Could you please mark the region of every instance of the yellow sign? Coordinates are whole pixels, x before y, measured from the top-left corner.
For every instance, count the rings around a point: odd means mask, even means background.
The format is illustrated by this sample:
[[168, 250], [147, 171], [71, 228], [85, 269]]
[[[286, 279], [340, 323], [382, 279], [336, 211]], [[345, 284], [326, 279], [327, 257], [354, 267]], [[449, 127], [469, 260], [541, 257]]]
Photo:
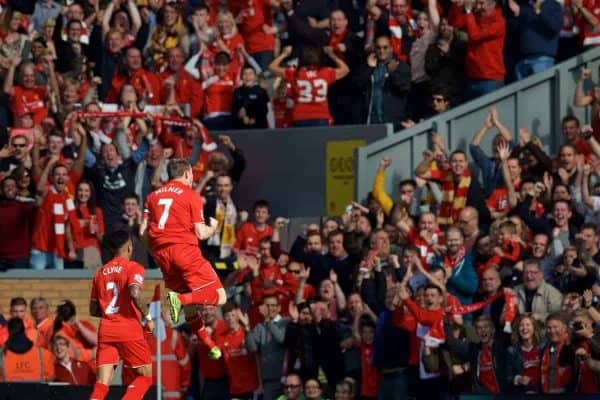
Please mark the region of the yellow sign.
[[354, 198], [355, 194], [355, 169], [354, 150], [367, 144], [364, 140], [345, 140], [341, 141], [328, 141], [326, 149], [326, 206], [328, 215], [335, 216], [343, 214], [346, 207]]

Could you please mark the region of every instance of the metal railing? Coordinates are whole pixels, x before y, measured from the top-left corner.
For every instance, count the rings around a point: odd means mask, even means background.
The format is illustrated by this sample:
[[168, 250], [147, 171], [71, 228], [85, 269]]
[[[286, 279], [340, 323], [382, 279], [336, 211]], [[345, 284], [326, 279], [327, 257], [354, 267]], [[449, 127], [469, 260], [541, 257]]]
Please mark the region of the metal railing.
[[[490, 94], [464, 104], [445, 113], [436, 116], [414, 126], [370, 144], [357, 150], [357, 177], [356, 192], [358, 199], [364, 199], [371, 189], [374, 175], [381, 157], [390, 156], [393, 160], [388, 172], [386, 182], [386, 190], [394, 196], [397, 192], [397, 184], [400, 180], [411, 178], [417, 164], [421, 159], [421, 152], [428, 148], [430, 132], [437, 131], [444, 139], [449, 150], [461, 149], [466, 151], [473, 135], [481, 126], [490, 106], [496, 106], [503, 123], [516, 135], [519, 127], [526, 127], [541, 140], [545, 151], [554, 151], [562, 142], [560, 125], [562, 117], [569, 114], [577, 116], [582, 123], [589, 123], [591, 119], [589, 108], [576, 108], [572, 106], [573, 93], [581, 70], [584, 66], [592, 69], [592, 77], [586, 84], [586, 90], [591, 89], [592, 82], [598, 82], [598, 68], [600, 64], [600, 47], [581, 54], [550, 69], [504, 87]], [[489, 133], [482, 143], [482, 149], [489, 153], [491, 141], [494, 135]]]

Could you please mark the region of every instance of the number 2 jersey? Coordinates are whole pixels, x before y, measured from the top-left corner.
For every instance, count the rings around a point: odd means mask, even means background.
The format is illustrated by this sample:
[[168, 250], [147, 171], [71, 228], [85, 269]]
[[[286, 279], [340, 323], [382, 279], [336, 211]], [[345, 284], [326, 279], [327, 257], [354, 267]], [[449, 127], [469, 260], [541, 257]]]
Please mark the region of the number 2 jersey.
[[284, 77], [286, 81], [290, 83], [292, 87], [292, 97], [294, 101], [294, 105], [292, 119], [294, 121], [324, 119], [330, 120], [331, 116], [329, 110], [327, 97], [329, 86], [336, 81], [336, 73], [335, 69], [329, 67], [311, 68], [302, 67], [297, 69], [293, 68], [289, 68], [285, 69]]
[[177, 181], [170, 181], [162, 187], [151, 193], [147, 198], [144, 212], [148, 222], [148, 229], [150, 241], [152, 248], [170, 244], [187, 244], [198, 246], [198, 239], [195, 233], [194, 223], [204, 223], [203, 212], [203, 203], [199, 194], [190, 188]]
[[99, 342], [119, 342], [140, 340], [144, 338], [143, 329], [140, 322], [142, 318], [141, 314], [134, 304], [129, 292], [130, 286], [134, 284], [143, 287], [145, 272], [143, 266], [133, 261], [120, 257], [115, 257], [97, 271], [93, 279], [91, 300], [96, 300], [99, 304], [102, 314], [99, 326]]

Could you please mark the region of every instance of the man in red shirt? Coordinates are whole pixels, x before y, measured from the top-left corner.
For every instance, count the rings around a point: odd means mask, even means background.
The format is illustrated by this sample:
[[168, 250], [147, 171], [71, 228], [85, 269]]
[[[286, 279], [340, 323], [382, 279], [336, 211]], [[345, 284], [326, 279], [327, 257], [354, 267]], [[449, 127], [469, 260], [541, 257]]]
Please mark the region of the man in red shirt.
[[253, 209], [254, 220], [251, 222], [246, 222], [238, 229], [236, 236], [236, 241], [234, 245], [234, 249], [236, 252], [243, 251], [257, 251], [260, 242], [263, 238], [273, 236], [273, 229], [267, 222], [270, 216], [268, 202], [264, 200], [254, 202]]
[[135, 89], [139, 100], [146, 98], [148, 103], [153, 105], [160, 104], [160, 85], [156, 76], [150, 72], [142, 68], [142, 56], [140, 50], [134, 47], [130, 47], [125, 52], [125, 66], [124, 71], [116, 71], [115, 75], [112, 77], [111, 86], [107, 95], [106, 102], [111, 103], [118, 103], [121, 89], [126, 84], [131, 84]]
[[[36, 78], [36, 72], [33, 64], [23, 64], [20, 69], [20, 79], [21, 85], [17, 86], [13, 85], [16, 67], [21, 63], [21, 57], [14, 57], [4, 81], [3, 89], [6, 95], [10, 96], [11, 100], [11, 109], [14, 113], [18, 110], [26, 109], [33, 114], [33, 120], [35, 124], [40, 124], [48, 114], [48, 109], [45, 103], [47, 95], [45, 86], [37, 86], [35, 82]], [[45, 58], [44, 61], [48, 68], [49, 80], [50, 87], [57, 93], [59, 93], [58, 86], [54, 69], [54, 64], [52, 60]]]
[[[172, 290], [168, 294], [172, 322], [177, 325], [182, 307], [190, 305], [223, 305], [226, 300], [226, 293], [209, 261], [203, 257], [198, 244], [198, 240], [205, 240], [212, 236], [216, 230], [219, 221], [211, 217], [209, 226], [205, 223], [203, 213], [203, 202], [199, 194], [191, 188], [193, 181], [193, 172], [190, 163], [183, 159], [172, 159], [167, 168], [170, 181], [166, 185], [150, 194], [147, 199], [144, 212], [145, 216], [140, 229], [141, 236], [149, 227], [149, 237], [154, 258], [160, 266], [164, 277], [166, 287]], [[210, 344], [212, 357], [220, 358], [220, 353], [208, 337], [203, 325], [197, 333], [200, 338]]]
[[138, 375], [128, 387], [123, 400], [141, 400], [152, 383], [152, 361], [149, 347], [145, 340], [141, 320], [143, 315], [146, 322], [146, 328], [151, 332], [154, 326], [145, 301], [141, 297], [141, 291], [144, 280], [145, 271], [143, 266], [131, 261], [133, 246], [129, 232], [121, 230], [112, 233], [105, 241], [115, 257], [96, 272], [93, 281], [89, 307], [91, 315], [101, 318], [99, 325], [99, 343], [96, 361], [98, 377], [89, 400], [103, 400], [108, 393], [115, 367], [122, 358], [125, 365], [133, 367]]
[[275, 35], [278, 29], [274, 26], [273, 15], [273, 10], [279, 7], [279, 0], [248, 0], [238, 16], [241, 21], [239, 24], [240, 33], [244, 39], [245, 47], [248, 52], [260, 66], [263, 70], [267, 69], [269, 64], [272, 60], [275, 47]]
[[569, 144], [576, 148], [578, 154], [583, 154], [588, 160], [591, 154], [591, 148], [589, 142], [581, 138], [581, 130], [580, 123], [578, 118], [572, 115], [568, 115], [563, 118], [561, 124], [562, 132], [564, 137], [566, 141], [565, 144]]
[[234, 67], [232, 67], [231, 57], [225, 52], [220, 51], [214, 56], [214, 64], [215, 74], [202, 82], [202, 89], [204, 89], [205, 99], [203, 118], [203, 122], [209, 130], [223, 130], [233, 128], [232, 109], [233, 94], [236, 83], [236, 72]]
[[500, 7], [498, 7], [495, 0], [484, 0], [475, 2], [475, 7], [466, 2], [462, 15], [454, 28], [466, 30], [469, 38], [465, 62], [467, 78], [468, 78], [466, 99], [472, 99], [489, 93], [504, 85], [505, 70], [503, 53], [506, 31], [506, 24]]
[[250, 331], [248, 316], [242, 313], [238, 305], [232, 302], [226, 304], [223, 308], [223, 317], [228, 326], [228, 330], [223, 334], [217, 338], [217, 344], [223, 353], [225, 363], [229, 377], [229, 390], [231, 398], [253, 400], [253, 392], [258, 388], [259, 384], [256, 358], [255, 354], [249, 352], [245, 346], [245, 341], [246, 333]]
[[167, 69], [158, 76], [161, 84], [160, 99], [162, 104], [189, 104], [190, 110], [190, 117], [195, 118], [199, 117], [203, 106], [203, 94], [201, 85], [184, 69], [185, 56], [183, 51], [179, 46], [169, 49], [167, 56]]
[[[201, 340], [197, 345], [196, 352], [200, 369], [200, 375], [203, 379], [204, 383], [200, 399], [221, 400], [229, 399], [226, 364], [223, 358], [216, 360], [210, 357], [210, 348], [206, 343]], [[200, 306], [193, 318], [200, 319], [209, 332], [211, 340], [218, 341], [218, 338], [227, 332], [228, 328], [227, 323], [222, 319], [218, 318], [218, 307], [211, 305]], [[194, 319], [191, 318], [187, 323], [193, 323]]]

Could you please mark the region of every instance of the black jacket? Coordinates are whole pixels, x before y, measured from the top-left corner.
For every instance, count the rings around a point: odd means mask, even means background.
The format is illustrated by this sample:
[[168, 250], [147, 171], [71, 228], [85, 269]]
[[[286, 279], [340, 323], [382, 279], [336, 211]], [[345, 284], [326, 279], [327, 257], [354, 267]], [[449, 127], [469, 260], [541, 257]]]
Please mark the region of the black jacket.
[[[397, 68], [392, 72], [387, 74], [384, 82], [383, 89], [384, 121], [388, 123], [393, 123], [396, 129], [400, 126], [400, 122], [404, 121], [407, 117], [407, 99], [410, 88], [411, 80], [410, 68], [408, 64], [400, 60]], [[372, 107], [372, 97], [373, 75], [375, 68], [371, 67], [365, 62], [359, 67], [355, 81], [358, 89], [365, 95], [368, 100], [367, 117], [367, 124], [370, 120], [370, 116]]]
[[56, 21], [56, 24], [53, 33], [53, 40], [56, 48], [56, 52], [58, 56], [56, 62], [56, 71], [62, 73], [70, 72], [77, 75], [81, 73], [83, 65], [88, 54], [88, 46], [80, 43], [81, 49], [81, 53], [77, 54], [73, 48], [73, 43], [69, 40], [62, 40], [63, 19], [61, 15]]
[[[265, 89], [256, 83], [253, 87], [242, 86], [235, 89], [233, 94], [232, 107], [233, 113], [238, 121], [238, 129], [264, 129], [268, 128], [267, 118], [269, 97]], [[248, 117], [254, 119], [255, 123], [251, 125], [245, 125], [238, 116], [238, 114], [241, 108], [244, 108]]]
[[425, 59], [425, 69], [427, 73], [432, 79], [432, 87], [446, 87], [455, 101], [460, 98], [466, 81], [465, 65], [464, 64], [467, 48], [467, 42], [454, 38], [447, 53], [444, 53], [439, 47], [437, 42], [430, 44], [426, 52]]

